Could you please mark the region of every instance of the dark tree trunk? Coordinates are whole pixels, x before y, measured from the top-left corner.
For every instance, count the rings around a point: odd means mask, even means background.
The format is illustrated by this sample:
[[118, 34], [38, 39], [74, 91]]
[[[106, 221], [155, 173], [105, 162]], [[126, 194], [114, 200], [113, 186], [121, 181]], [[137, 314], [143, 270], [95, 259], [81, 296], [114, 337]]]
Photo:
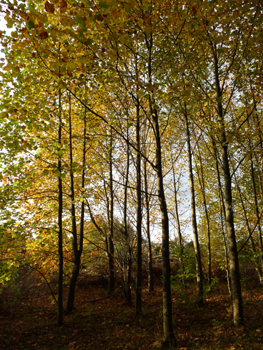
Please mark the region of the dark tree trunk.
[[141, 314], [142, 310], [141, 302], [142, 286], [142, 210], [141, 187], [141, 165], [140, 142], [140, 108], [139, 101], [137, 98], [136, 105], [136, 144], [137, 148], [136, 161], [136, 169], [137, 183], [136, 187], [137, 197], [137, 240], [136, 263], [136, 284], [135, 303], [136, 315]]
[[232, 203], [232, 193], [231, 178], [229, 166], [228, 155], [228, 147], [226, 143], [225, 133], [222, 137], [223, 151], [223, 165], [224, 169], [225, 191], [226, 222], [226, 230], [228, 235], [229, 251], [230, 264], [231, 286], [233, 309], [233, 319], [234, 325], [238, 326], [243, 325], [243, 312], [242, 299], [240, 278], [238, 257], [237, 250], [235, 233], [234, 228], [233, 206]]
[[189, 124], [186, 106], [185, 107], [184, 114], [185, 120], [187, 140], [188, 155], [189, 173], [191, 199], [192, 225], [193, 229], [194, 245], [195, 252], [196, 268], [197, 290], [197, 301], [199, 307], [203, 307], [203, 278], [201, 260], [201, 256], [199, 242], [196, 215], [195, 195], [194, 180], [192, 162], [191, 144], [190, 137]]
[[156, 159], [157, 181], [158, 196], [160, 207], [161, 212], [162, 232], [162, 249], [163, 271], [163, 324], [164, 338], [166, 343], [169, 343], [173, 342], [174, 337], [172, 321], [172, 311], [171, 292], [170, 277], [171, 279], [170, 268], [169, 245], [169, 222], [167, 209], [164, 190], [163, 182], [163, 178], [161, 156], [161, 142], [159, 133], [159, 129], [158, 116], [156, 111], [153, 117], [153, 123], [155, 131], [156, 149]]
[[[263, 282], [262, 269], [263, 271], [263, 251], [262, 234], [260, 221], [260, 217], [258, 203], [257, 194], [258, 196], [256, 185], [254, 170], [254, 164], [252, 156], [252, 147], [250, 141], [250, 149], [251, 153], [250, 157], [251, 171], [251, 178], [253, 187], [254, 201], [255, 214], [257, 219], [258, 239], [259, 248], [260, 254], [261, 266], [259, 271], [261, 271], [260, 278], [260, 284], [262, 284]], [[251, 237], [252, 239], [252, 234]]]
[[[248, 232], [248, 239], [250, 239], [251, 245], [252, 250], [254, 254], [254, 256], [257, 256], [257, 252], [253, 237], [252, 235], [253, 233], [251, 230], [249, 223], [249, 220], [247, 214], [247, 210], [246, 210], [242, 194], [238, 181], [236, 177], [236, 174], [234, 174], [234, 175], [236, 186], [238, 190], [239, 195], [243, 211], [246, 224]], [[259, 259], [257, 259], [259, 258], [255, 259], [255, 269], [258, 275], [260, 283], [262, 283], [262, 278], [263, 280], [262, 273], [262, 268]]]
[[[72, 128], [71, 105], [71, 98], [69, 94], [69, 134], [70, 156], [70, 175], [71, 197], [71, 208], [72, 228], [73, 242], [72, 242], [74, 258], [74, 263], [70, 280], [69, 285], [67, 303], [66, 312], [69, 313], [74, 309], [75, 291], [76, 286], [80, 268], [82, 251], [83, 249], [84, 221], [84, 200], [82, 201], [81, 206], [80, 228], [79, 237], [79, 243], [78, 240], [77, 223], [76, 219], [75, 198], [74, 179], [74, 175], [72, 170], [73, 164], [73, 155], [72, 132]], [[86, 111], [85, 109], [84, 118], [84, 123], [83, 146], [82, 174], [81, 183], [83, 189], [85, 186], [85, 168], [86, 146]]]
[[205, 213], [207, 225], [207, 251], [208, 257], [207, 255], [208, 273], [208, 284], [211, 285], [212, 274], [211, 267], [211, 242], [210, 223], [209, 214], [208, 212], [206, 196], [206, 190], [204, 178], [203, 164], [199, 146], [199, 143], [198, 146], [199, 160], [200, 166], [200, 170], [201, 174], [200, 174], [198, 169], [198, 177], [202, 193], [203, 198], [203, 202]]
[[223, 193], [220, 174], [218, 160], [216, 145], [215, 141], [212, 137], [212, 140], [214, 156], [216, 164], [216, 169], [218, 185], [218, 194], [220, 206], [221, 229], [221, 230], [223, 238], [225, 257], [225, 266], [228, 289], [228, 291], [231, 295], [231, 284], [230, 279], [229, 262], [229, 258], [227, 241], [224, 228], [225, 227], [224, 223], [226, 222], [226, 214], [224, 202]]
[[145, 194], [146, 214], [146, 230], [147, 234], [148, 252], [148, 290], [150, 291], [154, 291], [153, 278], [152, 258], [151, 235], [150, 237], [150, 218], [149, 199], [148, 189], [147, 172], [147, 163], [145, 159], [144, 162], [144, 176], [145, 190]]
[[[62, 170], [61, 157], [59, 154], [58, 159], [58, 170], [59, 174], [58, 179], [58, 201], [59, 205], [58, 210], [58, 229], [59, 227], [58, 236], [58, 248], [59, 260], [58, 283], [58, 308], [57, 323], [60, 327], [63, 323], [63, 224], [62, 220], [63, 210], [63, 198], [62, 183], [62, 179], [60, 175]], [[59, 90], [59, 115], [58, 138], [58, 144], [61, 145], [62, 137], [62, 119], [61, 90]]]
[[108, 290], [108, 294], [112, 294], [114, 292], [115, 288], [115, 276], [114, 255], [114, 246], [113, 242], [114, 224], [114, 200], [113, 179], [113, 132], [111, 128], [110, 133], [110, 165], [110, 229], [108, 237], [109, 259], [108, 258], [109, 266], [109, 279]]
[[[169, 242], [169, 221], [164, 189], [163, 179], [162, 160], [161, 141], [159, 125], [159, 119], [158, 112], [156, 108], [153, 93], [149, 93], [149, 106], [155, 140], [155, 168], [157, 176], [157, 185], [159, 205], [160, 205], [162, 233], [162, 247], [163, 291], [162, 295], [163, 303], [163, 326], [164, 344], [175, 344], [176, 342], [173, 330], [172, 315], [171, 285]], [[151, 32], [149, 37], [145, 35], [146, 44], [148, 52], [148, 82], [151, 87], [152, 83], [152, 55], [153, 37]]]
[[184, 251], [182, 235], [181, 230], [179, 214], [178, 206], [177, 193], [178, 191], [176, 181], [174, 164], [172, 159], [171, 158], [172, 162], [173, 177], [174, 193], [175, 213], [177, 226], [178, 238], [180, 250], [179, 259], [180, 266], [182, 271], [182, 283], [184, 287], [185, 285], [185, 272], [183, 255]]
[[232, 300], [233, 308], [233, 322], [235, 326], [240, 326], [244, 324], [243, 315], [243, 311], [241, 287], [240, 278], [239, 265], [235, 233], [232, 196], [232, 183], [229, 164], [228, 148], [228, 144], [226, 136], [224, 115], [222, 103], [222, 93], [220, 85], [217, 51], [216, 45], [212, 48], [214, 56], [214, 66], [217, 97], [217, 112], [220, 120], [222, 132], [221, 133], [222, 159], [225, 188], [224, 193], [226, 216], [226, 230], [228, 238], [230, 267]]
[[[126, 265], [124, 267], [124, 288], [126, 300], [128, 304], [130, 304], [132, 299], [131, 292], [131, 279], [132, 257], [132, 252], [129, 234], [127, 218], [127, 210], [128, 190], [129, 176], [130, 158], [130, 154], [129, 143], [127, 142], [127, 155], [126, 172], [124, 190], [124, 207], [123, 211], [124, 221], [124, 231], [126, 239], [126, 243], [128, 247], [128, 253]], [[127, 122], [127, 139], [128, 141], [128, 120]], [[126, 275], [127, 272], [127, 277]]]

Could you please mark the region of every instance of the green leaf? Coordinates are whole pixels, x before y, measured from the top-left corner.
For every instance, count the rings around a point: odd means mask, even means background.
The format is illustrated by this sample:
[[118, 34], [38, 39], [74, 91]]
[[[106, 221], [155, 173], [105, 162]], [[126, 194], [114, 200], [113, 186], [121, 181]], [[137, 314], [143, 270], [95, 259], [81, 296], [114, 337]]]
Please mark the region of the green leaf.
[[81, 29], [85, 29], [86, 25], [86, 24], [81, 17], [76, 16], [75, 19], [76, 23], [81, 24], [79, 25], [83, 28]]
[[42, 173], [42, 176], [48, 175], [49, 174], [49, 170], [45, 169]]
[[29, 30], [35, 27], [34, 22], [31, 20], [29, 20], [26, 25], [27, 26]]
[[99, 5], [102, 10], [105, 10], [109, 7], [107, 3], [103, 1], [99, 1]]
[[88, 38], [86, 42], [87, 42], [88, 45], [92, 45], [93, 41], [93, 39], [92, 38]]

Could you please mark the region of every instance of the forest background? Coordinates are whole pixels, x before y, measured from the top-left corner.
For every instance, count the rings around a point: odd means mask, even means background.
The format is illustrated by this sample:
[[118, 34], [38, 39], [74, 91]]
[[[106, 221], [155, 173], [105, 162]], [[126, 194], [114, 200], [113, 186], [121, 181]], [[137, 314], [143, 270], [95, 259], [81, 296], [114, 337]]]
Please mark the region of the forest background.
[[[67, 289], [66, 314], [72, 313], [79, 274], [83, 268], [91, 275], [101, 274], [107, 277], [109, 296], [115, 292], [116, 276], [120, 276], [127, 304], [131, 302], [131, 289], [135, 290], [135, 310], [137, 315], [142, 314], [142, 266], [147, 265], [149, 291], [153, 290], [153, 260], [160, 257], [162, 266], [163, 344], [176, 344], [173, 325], [170, 257], [178, 261], [177, 282], [183, 286], [194, 276], [196, 280], [196, 304], [202, 309], [206, 291], [214, 285], [213, 267], [224, 270], [232, 300], [233, 324], [238, 327], [244, 324], [241, 282], [245, 268], [251, 266], [259, 283], [263, 282], [262, 207], [263, 184], [262, 161], [262, 1], [196, 1], [74, 1], [35, 1], [2, 1], [0, 8], [11, 34], [0, 31], [2, 50], [1, 73], [1, 176], [1, 285], [15, 287], [25, 274], [38, 276], [46, 282], [57, 305], [57, 324], [63, 325], [63, 289]], [[182, 183], [188, 178], [189, 184], [193, 243], [185, 233], [188, 220], [185, 213], [186, 187]], [[58, 274], [57, 289], [52, 289], [50, 282]], [[176, 228], [177, 236], [171, 240], [171, 227]], [[195, 261], [194, 265], [189, 263], [192, 253]], [[152, 243], [153, 231], [157, 236]]]

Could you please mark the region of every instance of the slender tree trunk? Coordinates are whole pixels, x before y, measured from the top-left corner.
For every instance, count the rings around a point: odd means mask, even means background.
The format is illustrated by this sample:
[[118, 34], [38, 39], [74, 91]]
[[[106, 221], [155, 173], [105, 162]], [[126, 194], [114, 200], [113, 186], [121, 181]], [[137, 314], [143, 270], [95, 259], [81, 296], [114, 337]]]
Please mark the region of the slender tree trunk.
[[176, 181], [174, 164], [172, 159], [171, 158], [172, 164], [173, 177], [174, 193], [175, 213], [177, 226], [178, 238], [180, 250], [179, 259], [180, 266], [182, 271], [182, 283], [184, 287], [185, 285], [185, 278], [183, 253], [184, 253], [183, 241], [182, 237], [180, 221], [179, 214], [178, 206], [177, 193], [178, 192], [177, 187]]
[[244, 324], [243, 313], [242, 296], [240, 278], [239, 265], [235, 233], [234, 224], [232, 193], [232, 183], [229, 164], [228, 148], [228, 144], [226, 136], [224, 116], [222, 102], [222, 93], [220, 85], [217, 51], [216, 44], [213, 48], [214, 58], [214, 63], [217, 99], [217, 111], [222, 128], [221, 134], [222, 156], [222, 161], [223, 165], [225, 189], [224, 193], [226, 216], [226, 229], [228, 237], [230, 266], [231, 284], [233, 311], [233, 322], [235, 326], [240, 326]]
[[72, 132], [72, 127], [71, 104], [71, 97], [69, 94], [69, 141], [70, 163], [70, 180], [71, 196], [70, 194], [71, 200], [71, 210], [72, 232], [72, 242], [74, 258], [74, 263], [70, 280], [69, 285], [68, 297], [67, 302], [66, 312], [68, 313], [72, 311], [74, 307], [75, 287], [77, 280], [79, 272], [80, 264], [80, 259], [78, 251], [78, 243], [76, 218], [75, 201], [74, 181], [73, 166], [73, 155]]
[[163, 271], [163, 322], [164, 338], [166, 343], [170, 343], [173, 342], [174, 337], [172, 321], [172, 313], [171, 290], [170, 280], [171, 276], [170, 269], [169, 244], [169, 222], [167, 209], [164, 190], [163, 181], [162, 165], [161, 158], [161, 143], [159, 133], [159, 126], [157, 113], [155, 111], [155, 115], [153, 118], [153, 122], [155, 130], [156, 148], [156, 161], [157, 179], [158, 197], [160, 205], [161, 214], [162, 230], [162, 249]]
[[[154, 99], [153, 93], [149, 93], [149, 106], [151, 118], [153, 126], [153, 130], [155, 137], [155, 168], [157, 175], [157, 185], [159, 205], [160, 205], [162, 229], [162, 242], [163, 284], [163, 324], [164, 342], [167, 344], [175, 344], [176, 342], [173, 330], [172, 315], [171, 286], [170, 260], [169, 245], [169, 221], [164, 189], [163, 179], [162, 158], [161, 141], [159, 125], [159, 118]], [[152, 85], [152, 56], [153, 38], [152, 33], [149, 37], [145, 36], [146, 44], [148, 51], [148, 81], [149, 85]]]
[[232, 199], [232, 193], [231, 178], [229, 166], [228, 155], [228, 147], [226, 143], [225, 133], [222, 138], [223, 150], [223, 165], [224, 169], [225, 191], [226, 220], [226, 228], [228, 236], [229, 250], [230, 263], [231, 285], [233, 308], [233, 321], [236, 326], [240, 326], [244, 323], [243, 318], [243, 312], [242, 299], [240, 278], [238, 257], [237, 250], [235, 233], [234, 228], [233, 206]]
[[228, 289], [228, 291], [231, 295], [231, 284], [230, 277], [229, 264], [229, 260], [228, 247], [226, 237], [225, 235], [224, 224], [226, 221], [226, 214], [224, 202], [223, 193], [220, 174], [218, 160], [216, 145], [215, 141], [212, 137], [212, 140], [214, 156], [216, 164], [216, 169], [218, 185], [218, 194], [220, 206], [221, 229], [221, 230], [223, 238], [225, 257], [225, 266]]
[[[106, 201], [107, 213], [107, 224], [105, 224], [105, 229], [104, 231], [96, 224], [97, 229], [101, 232], [104, 237], [105, 248], [105, 252], [108, 260], [108, 292], [109, 296], [112, 292], [110, 291], [112, 283], [112, 275], [111, 277], [112, 266], [110, 248], [109, 237], [111, 233], [110, 234], [111, 226], [111, 202], [108, 196], [108, 191], [107, 189], [108, 185], [109, 185], [110, 188], [110, 184], [106, 184], [108, 183], [104, 180], [104, 189]], [[96, 222], [93, 216], [92, 215], [94, 224]]]
[[[252, 149], [251, 144], [249, 141], [251, 154], [250, 156], [251, 174], [252, 186], [253, 184], [254, 204], [255, 212], [258, 224], [257, 226], [258, 232], [258, 240], [260, 255], [261, 266], [260, 270], [262, 271], [263, 269], [263, 251], [262, 234], [260, 220], [260, 216], [258, 206], [257, 192], [255, 179], [254, 168], [254, 164], [252, 156]], [[263, 277], [261, 272], [260, 279], [260, 284], [262, 284], [263, 282]]]
[[[243, 211], [247, 228], [248, 232], [248, 236], [251, 242], [252, 251], [256, 257], [257, 253], [254, 241], [249, 223], [248, 217], [247, 216], [247, 212], [245, 207], [241, 190], [235, 174], [234, 175], [236, 186], [238, 190], [239, 195]], [[259, 278], [260, 283], [262, 283], [262, 269], [259, 261], [256, 258], [255, 263], [255, 268]]]
[[199, 143], [197, 146], [198, 148], [200, 168], [201, 175], [199, 171], [197, 166], [198, 177], [202, 193], [203, 199], [203, 203], [207, 225], [207, 251], [208, 257], [207, 255], [208, 273], [208, 284], [211, 285], [212, 274], [211, 267], [211, 242], [210, 223], [209, 214], [208, 212], [206, 196], [206, 191], [204, 177], [203, 164], [199, 146]]
[[[142, 310], [141, 302], [142, 286], [142, 210], [141, 187], [141, 165], [140, 142], [140, 114], [139, 116], [140, 110], [139, 99], [137, 99], [136, 104], [136, 144], [137, 148], [136, 161], [136, 169], [137, 183], [136, 187], [137, 197], [137, 240], [136, 263], [136, 286], [135, 303], [136, 315], [141, 314]], [[137, 70], [137, 62], [136, 64], [136, 72]]]
[[[59, 153], [58, 160], [58, 170], [59, 174], [58, 179], [58, 201], [59, 205], [58, 212], [58, 225], [59, 229], [58, 234], [58, 246], [59, 262], [58, 285], [58, 308], [57, 323], [60, 327], [63, 323], [63, 224], [62, 220], [63, 210], [63, 198], [62, 183], [62, 179], [60, 175], [62, 170], [61, 157]], [[62, 134], [62, 109], [61, 98], [62, 96], [60, 88], [59, 91], [59, 118], [58, 135], [58, 139], [59, 149], [61, 148]]]
[[258, 133], [260, 148], [260, 153], [259, 157], [260, 159], [257, 158], [258, 166], [258, 173], [260, 188], [260, 192], [263, 193], [263, 146], [262, 131], [261, 129], [262, 127], [260, 123], [260, 121], [258, 113], [256, 113], [256, 121], [257, 125]]
[[195, 253], [196, 267], [197, 289], [197, 298], [199, 307], [203, 307], [203, 277], [201, 261], [201, 256], [199, 242], [197, 225], [196, 216], [195, 194], [194, 181], [193, 171], [192, 164], [192, 156], [189, 126], [187, 111], [185, 106], [184, 114], [185, 120], [187, 140], [188, 155], [189, 173], [190, 185], [191, 199], [192, 225], [193, 229], [194, 245]]
[[[126, 300], [130, 305], [131, 301], [131, 279], [132, 257], [132, 252], [130, 242], [130, 241], [127, 218], [127, 212], [128, 190], [129, 177], [130, 157], [130, 153], [129, 144], [127, 141], [127, 155], [126, 172], [124, 190], [124, 207], [123, 211], [124, 221], [124, 226], [126, 241], [128, 248], [127, 264], [125, 265], [126, 270], [124, 271], [125, 281], [124, 287]], [[127, 140], [128, 138], [128, 120], [127, 122]], [[127, 272], [127, 276], [126, 278], [126, 274]]]
[[147, 234], [148, 252], [148, 290], [150, 291], [154, 291], [153, 278], [152, 258], [152, 248], [151, 244], [150, 227], [150, 218], [149, 199], [148, 189], [147, 170], [147, 163], [145, 159], [144, 162], [144, 173], [145, 193], [146, 213], [146, 230]]
[[[72, 129], [71, 101], [71, 97], [69, 94], [69, 135], [70, 157], [70, 175], [71, 197], [71, 208], [72, 228], [73, 242], [72, 242], [74, 257], [74, 264], [69, 284], [66, 312], [69, 313], [74, 309], [75, 291], [77, 280], [78, 279], [81, 261], [81, 257], [83, 246], [84, 224], [84, 200], [82, 200], [81, 207], [80, 227], [79, 238], [79, 243], [78, 241], [77, 222], [76, 218], [75, 197], [74, 179], [73, 168], [73, 161], [74, 163], [73, 154]], [[82, 182], [82, 189], [84, 189], [85, 183], [85, 164], [86, 142], [86, 110], [84, 116], [84, 128], [83, 143], [82, 176], [81, 180]]]
[[110, 212], [110, 229], [108, 237], [109, 251], [109, 279], [108, 290], [108, 294], [112, 294], [114, 292], [115, 288], [115, 276], [114, 255], [114, 246], [113, 242], [114, 224], [114, 200], [113, 179], [113, 132], [111, 128], [110, 133], [110, 156], [109, 154], [110, 160]]
[[223, 209], [221, 205], [220, 210], [221, 218], [221, 222], [222, 228], [221, 228], [223, 239], [224, 246], [225, 260], [225, 268], [227, 281], [228, 291], [230, 295], [231, 293], [231, 286], [229, 266], [228, 250], [226, 236], [225, 236], [223, 220], [222, 215], [223, 215], [222, 212]]

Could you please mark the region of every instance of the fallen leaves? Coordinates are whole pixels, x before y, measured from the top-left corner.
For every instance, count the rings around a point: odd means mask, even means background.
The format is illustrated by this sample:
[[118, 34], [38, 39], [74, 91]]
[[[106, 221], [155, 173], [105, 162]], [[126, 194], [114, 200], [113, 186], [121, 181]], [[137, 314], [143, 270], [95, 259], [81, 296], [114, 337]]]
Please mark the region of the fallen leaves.
[[[0, 319], [0, 327], [3, 335], [0, 336], [1, 349], [15, 349], [20, 350], [34, 346], [35, 349], [47, 350], [53, 348], [58, 348], [63, 350], [106, 349], [136, 349], [140, 350], [147, 349], [164, 349], [162, 342], [162, 317], [160, 313], [161, 297], [161, 287], [157, 287], [155, 292], [149, 295], [144, 290], [144, 313], [139, 318], [135, 316], [133, 306], [124, 305], [123, 294], [117, 294], [114, 298], [101, 300], [92, 305], [92, 313], [87, 312], [91, 307], [87, 302], [87, 289], [78, 288], [76, 295], [76, 309], [73, 313], [66, 316], [64, 326], [60, 328], [54, 326], [56, 322], [56, 311], [45, 293], [46, 286], [37, 283], [29, 289], [13, 308], [15, 312]], [[234, 329], [231, 319], [225, 319], [226, 306], [230, 304], [230, 299], [225, 294], [215, 295], [211, 294], [205, 308], [201, 310], [192, 305], [181, 303], [174, 311], [174, 321], [180, 323], [180, 329], [174, 325], [175, 335], [179, 350], [198, 349], [206, 350], [211, 349], [215, 350], [222, 349], [261, 349], [261, 344], [263, 316], [256, 311], [263, 308], [263, 301], [258, 291], [253, 299], [250, 299], [249, 310], [244, 311], [250, 314], [245, 329]], [[108, 293], [100, 288], [89, 287], [88, 293], [89, 299], [101, 299]], [[175, 291], [172, 298], [177, 299]], [[185, 291], [189, 298], [192, 294]], [[215, 321], [220, 328], [215, 328]], [[42, 291], [40, 295], [37, 291]]]

